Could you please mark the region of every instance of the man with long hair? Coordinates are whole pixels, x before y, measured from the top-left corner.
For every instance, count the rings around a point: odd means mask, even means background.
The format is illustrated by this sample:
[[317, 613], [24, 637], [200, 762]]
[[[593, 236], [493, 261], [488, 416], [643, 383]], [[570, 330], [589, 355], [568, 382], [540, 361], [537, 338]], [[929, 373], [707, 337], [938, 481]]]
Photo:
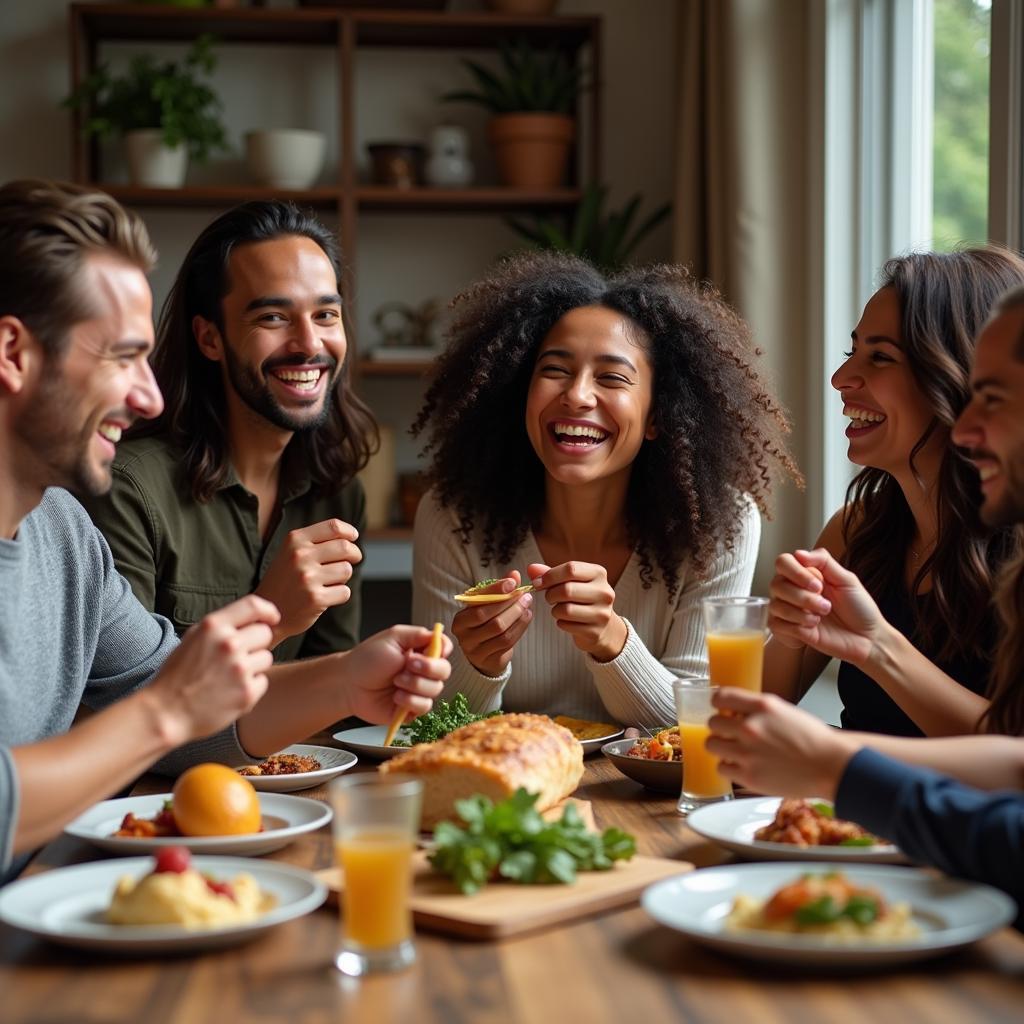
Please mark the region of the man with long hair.
[[[68, 821], [154, 764], [169, 774], [197, 761], [250, 763], [351, 713], [378, 722], [390, 721], [397, 708], [417, 714], [427, 711], [448, 673], [446, 661], [422, 656], [431, 633], [412, 626], [394, 626], [347, 653], [273, 667], [269, 646], [280, 617], [273, 603], [251, 594], [205, 617], [179, 643], [168, 620], [145, 611], [116, 570], [104, 540], [70, 492], [94, 497], [108, 490], [118, 438], [136, 420], [158, 416], [164, 403], [146, 358], [153, 347], [152, 299], [145, 275], [155, 256], [143, 223], [105, 194], [85, 187], [41, 181], [20, 181], [0, 187], [0, 883], [14, 874], [31, 849], [57, 835]], [[96, 712], [73, 726], [80, 704]]]
[[[980, 724], [986, 735], [916, 739], [835, 730], [772, 695], [724, 689], [714, 699], [724, 713], [712, 718], [708, 750], [722, 758], [722, 774], [758, 791], [794, 797], [835, 797], [837, 815], [854, 820], [897, 843], [911, 858], [937, 866], [948, 873], [987, 882], [1008, 891], [1024, 907], [1024, 878], [1019, 869], [1024, 850], [1024, 793], [987, 793], [983, 790], [1024, 790], [1024, 687], [1020, 684], [1024, 663], [1024, 560], [1018, 555], [1002, 570], [997, 599], [1003, 632], [996, 652], [992, 701]], [[981, 518], [990, 526], [1024, 523], [1024, 287], [1005, 294], [978, 339], [971, 375], [971, 400], [956, 421], [951, 437], [976, 466], [981, 484]], [[796, 553], [821, 573], [822, 592], [840, 615], [842, 629], [870, 634], [871, 615], [859, 580], [823, 551]]]
[[271, 642], [277, 662], [351, 649], [359, 636], [358, 535], [364, 524], [364, 495], [356, 476], [376, 444], [375, 421], [349, 387], [336, 244], [329, 230], [314, 216], [285, 201], [244, 203], [219, 217], [200, 234], [182, 264], [160, 319], [153, 368], [166, 402], [165, 410], [117, 450], [111, 494], [87, 506], [111, 547], [115, 563], [145, 606], [170, 618], [179, 634], [207, 613], [252, 591], [273, 602], [282, 614]]

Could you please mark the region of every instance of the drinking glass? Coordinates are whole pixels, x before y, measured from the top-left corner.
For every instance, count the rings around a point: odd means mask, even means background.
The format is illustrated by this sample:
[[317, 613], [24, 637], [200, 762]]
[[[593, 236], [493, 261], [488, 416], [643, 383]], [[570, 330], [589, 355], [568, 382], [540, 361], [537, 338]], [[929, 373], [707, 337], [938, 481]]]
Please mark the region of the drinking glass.
[[710, 685], [710, 681], [704, 678], [679, 680], [673, 684], [682, 751], [683, 782], [681, 795], [676, 808], [683, 816], [709, 803], [732, 799], [732, 783], [718, 772], [719, 758], [705, 750], [705, 742], [709, 735], [708, 721], [716, 711], [711, 701], [717, 687]]
[[410, 896], [412, 880], [412, 858], [419, 829], [423, 782], [412, 777], [362, 774], [334, 780], [329, 791], [334, 810], [333, 827], [336, 857], [344, 875], [342, 892], [343, 940], [334, 963], [343, 974], [354, 976], [401, 969], [415, 962]]
[[709, 675], [712, 685], [735, 686], [758, 692], [762, 689], [764, 647], [767, 636], [768, 599], [763, 597], [738, 596], [734, 597], [705, 598], [702, 602], [709, 662]]

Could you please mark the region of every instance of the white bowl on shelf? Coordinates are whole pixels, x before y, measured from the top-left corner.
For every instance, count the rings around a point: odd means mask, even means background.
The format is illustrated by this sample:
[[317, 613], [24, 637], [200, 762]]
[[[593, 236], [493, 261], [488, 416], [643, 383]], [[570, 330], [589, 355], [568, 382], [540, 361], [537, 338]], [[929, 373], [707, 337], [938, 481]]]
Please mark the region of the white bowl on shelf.
[[280, 189], [299, 190], [309, 188], [316, 182], [323, 168], [325, 149], [325, 136], [321, 132], [297, 129], [250, 131], [245, 135], [247, 163], [251, 174], [261, 184]]

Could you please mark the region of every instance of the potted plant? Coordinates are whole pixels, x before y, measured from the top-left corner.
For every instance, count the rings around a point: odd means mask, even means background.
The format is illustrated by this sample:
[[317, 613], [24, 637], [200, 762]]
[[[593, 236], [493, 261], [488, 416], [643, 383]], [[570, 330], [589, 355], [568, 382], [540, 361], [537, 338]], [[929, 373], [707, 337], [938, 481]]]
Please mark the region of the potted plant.
[[514, 43], [502, 43], [500, 47], [501, 70], [497, 73], [472, 60], [462, 60], [476, 81], [477, 89], [449, 92], [442, 99], [478, 103], [493, 113], [488, 126], [488, 139], [494, 150], [502, 183], [517, 188], [550, 189], [564, 184], [569, 152], [575, 133], [575, 123], [572, 113], [577, 95], [585, 87], [582, 68], [570, 61], [565, 54], [556, 50], [537, 51], [523, 38]]
[[215, 66], [211, 36], [200, 36], [181, 61], [156, 61], [150, 54], [134, 57], [124, 75], [114, 76], [106, 63], [85, 79], [64, 102], [68, 108], [85, 108], [86, 118], [83, 128], [86, 135], [102, 138], [120, 134], [125, 140], [131, 182], [151, 187], [182, 187], [189, 157], [204, 161], [212, 149], [226, 147], [224, 127], [219, 115], [220, 100], [202, 77], [210, 74]]
[[668, 203], [661, 205], [634, 228], [633, 223], [643, 198], [638, 194], [632, 196], [619, 211], [602, 212], [608, 191], [606, 186], [590, 184], [585, 191], [583, 198], [571, 218], [536, 217], [529, 221], [508, 217], [505, 222], [533, 247], [571, 253], [587, 259], [604, 271], [615, 272], [625, 267], [631, 254], [643, 238], [668, 217], [672, 205]]

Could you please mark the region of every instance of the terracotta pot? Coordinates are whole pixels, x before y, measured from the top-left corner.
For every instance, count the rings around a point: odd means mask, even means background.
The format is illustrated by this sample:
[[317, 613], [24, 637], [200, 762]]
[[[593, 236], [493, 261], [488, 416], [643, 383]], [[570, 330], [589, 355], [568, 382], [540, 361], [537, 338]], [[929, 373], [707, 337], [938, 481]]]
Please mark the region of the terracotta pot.
[[497, 115], [488, 123], [488, 138], [494, 150], [502, 183], [511, 187], [545, 189], [558, 187], [564, 185], [569, 153], [575, 130], [574, 119], [562, 114], [532, 112]]

